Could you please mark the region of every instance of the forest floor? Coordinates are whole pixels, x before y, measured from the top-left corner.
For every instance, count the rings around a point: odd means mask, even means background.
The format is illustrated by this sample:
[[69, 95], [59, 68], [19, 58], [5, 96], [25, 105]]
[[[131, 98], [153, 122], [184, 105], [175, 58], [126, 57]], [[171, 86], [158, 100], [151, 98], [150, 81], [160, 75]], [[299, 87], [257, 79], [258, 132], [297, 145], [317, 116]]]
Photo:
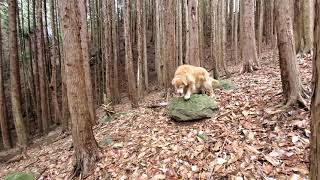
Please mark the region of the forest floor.
[[[280, 74], [278, 64], [270, 54], [266, 54], [261, 60], [262, 69], [251, 74], [233, 74], [231, 79], [235, 86], [232, 90], [215, 90], [216, 100], [219, 104], [219, 111], [213, 118], [189, 123], [178, 123], [171, 120], [166, 116], [166, 108], [148, 108], [147, 105], [163, 101], [162, 92], [154, 91], [147, 96], [139, 109], [130, 110], [129, 102], [116, 106], [116, 117], [95, 127], [94, 133], [104, 155], [91, 175], [87, 179], [185, 179], [234, 179], [300, 179], [306, 179], [308, 175], [309, 157], [309, 141], [310, 131], [309, 127], [310, 119], [309, 112], [297, 108], [293, 108], [285, 112], [276, 112], [271, 109], [282, 102]], [[71, 136], [58, 137], [59, 129], [47, 137], [37, 140], [48, 142], [30, 148], [25, 152], [27, 156], [16, 162], [0, 164], [0, 178], [11, 172], [20, 171], [31, 172], [43, 179], [65, 179], [70, 173], [72, 169], [73, 151], [71, 147]], [[310, 89], [312, 70], [312, 62], [310, 57], [299, 60], [303, 84]], [[104, 113], [100, 108], [98, 116], [102, 117]]]

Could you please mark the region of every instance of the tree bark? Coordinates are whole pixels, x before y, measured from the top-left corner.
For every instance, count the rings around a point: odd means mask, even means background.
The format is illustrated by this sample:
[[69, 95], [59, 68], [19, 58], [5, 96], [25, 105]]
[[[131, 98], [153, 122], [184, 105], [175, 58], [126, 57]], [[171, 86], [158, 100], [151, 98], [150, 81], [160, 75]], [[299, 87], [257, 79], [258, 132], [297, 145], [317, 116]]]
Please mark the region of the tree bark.
[[177, 55], [178, 59], [178, 65], [182, 65], [183, 63], [183, 24], [182, 17], [183, 19], [182, 8], [183, 0], [177, 0], [177, 32], [177, 47], [178, 51]]
[[248, 72], [252, 72], [252, 71], [257, 69], [259, 65], [257, 58], [256, 43], [255, 39], [254, 22], [254, 1], [252, 0], [242, 0], [241, 3], [241, 11], [242, 9], [241, 18], [241, 23], [242, 27], [240, 32], [241, 44], [241, 55], [243, 63], [243, 67], [242, 71], [243, 73]]
[[[165, 1], [164, 2], [164, 18], [163, 16], [164, 24], [164, 43], [165, 51], [164, 49], [165, 73], [165, 89], [168, 91], [171, 85], [172, 77], [173, 79], [174, 75], [176, 68], [176, 63], [175, 55], [176, 51], [175, 44], [175, 16], [174, 18], [175, 12], [175, 6], [174, 1], [167, 0]], [[195, 60], [191, 60], [192, 64], [196, 65], [200, 65], [200, 62], [198, 58], [198, 62]], [[193, 10], [197, 11], [197, 2], [192, 2], [195, 4], [191, 5], [196, 9]], [[193, 23], [192, 27], [194, 29], [192, 30], [197, 29], [198, 25]], [[198, 31], [193, 31], [195, 32], [194, 36], [198, 36]], [[195, 39], [189, 39], [193, 42], [197, 40]], [[196, 17], [198, 17], [195, 13], [194, 11], [193, 14]], [[190, 11], [192, 9], [194, 9], [190, 7]]]
[[37, 60], [38, 62], [39, 78], [40, 98], [41, 114], [42, 126], [42, 130], [46, 135], [49, 131], [49, 124], [48, 120], [49, 120], [48, 108], [48, 104], [46, 80], [46, 75], [45, 71], [46, 65], [45, 66], [44, 45], [43, 27], [42, 6], [42, 0], [37, 0], [36, 3], [36, 13], [37, 26], [36, 30], [37, 48], [38, 56]]
[[144, 93], [144, 78], [143, 73], [144, 53], [144, 49], [143, 32], [144, 34], [143, 27], [143, 19], [142, 15], [143, 11], [142, 6], [143, 0], [137, 0], [136, 3], [136, 8], [137, 16], [136, 14], [137, 20], [137, 40], [138, 58], [138, 62], [137, 79], [137, 83], [138, 97], [141, 98], [143, 97]]
[[162, 21], [161, 17], [162, 15], [161, 2], [163, 1], [159, 0], [155, 0], [155, 28], [156, 32], [155, 47], [155, 67], [157, 75], [158, 83], [161, 86], [165, 85], [164, 84], [163, 79], [163, 74], [161, 73], [163, 65], [162, 62], [162, 48], [163, 40], [161, 35], [162, 31], [161, 26]]
[[264, 32], [266, 43], [267, 45], [271, 45], [271, 41], [273, 36], [273, 28], [274, 24], [273, 20], [274, 18], [273, 14], [274, 8], [273, 9], [274, 0], [269, 0], [265, 1], [265, 8], [264, 13], [265, 11], [264, 18], [265, 25], [264, 28]]
[[227, 16], [226, 15], [226, 4], [224, 0], [219, 0], [219, 11], [220, 15], [219, 22], [219, 27], [220, 33], [219, 31], [220, 44], [219, 42], [220, 49], [219, 53], [220, 53], [219, 57], [219, 61], [220, 67], [222, 67], [225, 74], [228, 79], [231, 75], [226, 66], [226, 45], [227, 37], [226, 20]]
[[124, 26], [125, 46], [125, 62], [126, 60], [125, 66], [128, 84], [128, 95], [131, 102], [132, 109], [133, 108], [137, 108], [138, 106], [137, 90], [134, 72], [133, 65], [132, 49], [131, 45], [130, 26], [130, 5], [129, 0], [125, 0], [124, 3]]
[[84, 61], [83, 65], [85, 70], [85, 78], [86, 88], [88, 99], [88, 103], [91, 117], [91, 121], [93, 125], [96, 124], [95, 105], [93, 96], [93, 92], [91, 76], [91, 72], [89, 63], [89, 59], [88, 36], [87, 17], [87, 11], [86, 4], [87, 6], [86, 0], [77, 0], [77, 5], [79, 9], [79, 13], [80, 19], [79, 23], [81, 27], [80, 29], [82, 54]]
[[217, 17], [217, 5], [218, 0], [212, 0], [211, 3], [211, 58], [212, 60], [213, 76], [216, 79], [220, 78], [219, 77], [218, 64], [217, 57], [218, 59], [217, 52], [217, 45], [216, 41], [217, 37], [217, 25], [216, 21]]
[[57, 92], [57, 67], [59, 67], [59, 62], [57, 50], [56, 33], [55, 10], [54, 0], [50, 0], [51, 10], [51, 16], [52, 36], [52, 45], [51, 49], [52, 51], [51, 70], [51, 80], [50, 84], [52, 100], [53, 105], [54, 109], [54, 122], [58, 124], [62, 123], [61, 122], [61, 114], [58, 101]]
[[311, 180], [318, 180], [320, 177], [320, 140], [319, 142], [320, 134], [319, 128], [320, 122], [320, 86], [319, 88], [320, 82], [320, 27], [320, 0], [316, 0], [315, 11], [315, 18], [314, 41], [314, 46], [313, 69], [313, 94], [311, 100], [311, 125], [310, 158], [310, 176], [309, 176]]
[[37, 10], [37, 5], [36, 7], [37, 2], [36, 1], [38, 0], [32, 0], [33, 11], [32, 15], [33, 21], [33, 28], [35, 32], [32, 33], [30, 37], [32, 42], [33, 56], [32, 66], [34, 79], [35, 99], [36, 113], [37, 123], [40, 135], [41, 134], [43, 133], [43, 128], [41, 114], [41, 107], [40, 88], [39, 74], [38, 61], [38, 53], [39, 51], [37, 47], [37, 16], [36, 18]]
[[293, 33], [292, 21], [290, 15], [290, 10], [288, 5], [290, 0], [275, 0], [275, 22], [277, 33], [280, 67], [281, 73], [282, 87], [285, 99], [286, 107], [299, 103], [304, 107], [306, 107], [306, 103], [302, 96], [303, 92], [301, 81], [295, 54], [296, 54], [295, 49], [295, 45]]
[[4, 148], [7, 149], [11, 148], [10, 134], [9, 131], [8, 126], [9, 128], [6, 103], [5, 97], [4, 80], [4, 71], [3, 49], [2, 44], [3, 40], [2, 39], [2, 26], [1, 17], [0, 19], [0, 125], [1, 129], [2, 141]]
[[308, 53], [312, 50], [313, 44], [313, 10], [313, 5], [312, 0], [304, 0], [303, 3], [303, 30], [304, 48], [304, 53]]
[[66, 72], [67, 92], [72, 126], [72, 137], [74, 148], [75, 161], [74, 170], [74, 175], [78, 175], [83, 174], [84, 177], [90, 173], [98, 159], [98, 154], [99, 152], [97, 143], [95, 140], [92, 129], [92, 118], [90, 112], [90, 108], [88, 101], [86, 78], [86, 70], [84, 64], [88, 62], [88, 56], [84, 56], [82, 51], [87, 51], [83, 47], [83, 34], [81, 34], [81, 28], [85, 27], [87, 22], [82, 22], [82, 25], [79, 23], [85, 19], [79, 13], [83, 10], [78, 1], [74, 0], [69, 0], [67, 1], [59, 1], [60, 8], [61, 23], [62, 41], [66, 57], [65, 68]]
[[236, 1], [234, 3], [235, 7], [232, 17], [232, 32], [233, 36], [232, 41], [232, 59], [235, 60], [236, 64], [239, 62], [238, 53], [238, 12], [239, 0], [234, 0]]
[[189, 0], [187, 4], [188, 8], [187, 20], [189, 26], [187, 34], [188, 38], [187, 53], [188, 53], [186, 58], [188, 63], [189, 62], [192, 65], [196, 66], [200, 66], [200, 60], [199, 53], [200, 49], [199, 34], [199, 17], [198, 4], [198, 0]]
[[303, 53], [304, 44], [303, 39], [303, 6], [303, 1], [298, 0], [294, 0], [294, 9], [292, 10], [293, 12], [293, 26], [295, 42], [295, 50], [297, 54]]
[[[114, 94], [112, 73], [113, 71], [113, 59], [114, 55], [112, 49], [113, 45], [112, 36], [113, 38], [112, 29], [112, 11], [111, 6], [112, 0], [108, 0], [110, 1], [103, 1], [103, 5], [104, 15], [105, 16], [104, 21], [104, 36], [105, 44], [104, 51], [105, 49], [104, 55], [106, 67], [106, 95], [108, 99], [107, 101], [111, 101]], [[110, 103], [108, 102], [103, 102], [106, 103]]]
[[27, 146], [28, 144], [28, 135], [26, 129], [25, 123], [22, 116], [21, 93], [20, 71], [19, 70], [18, 50], [17, 39], [17, 20], [16, 15], [17, 5], [16, 0], [8, 0], [9, 22], [9, 53], [10, 67], [11, 89], [11, 95], [12, 111], [17, 137], [17, 141], [18, 145], [23, 146]]
[[257, 10], [257, 16], [256, 23], [257, 21], [256, 28], [256, 33], [257, 49], [257, 53], [259, 57], [262, 51], [262, 45], [263, 33], [263, 29], [264, 23], [263, 25], [264, 8], [264, 1], [262, 0], [257, 0], [257, 6], [256, 4]]
[[111, 6], [112, 4], [112, 33], [113, 51], [114, 56], [113, 59], [113, 91], [114, 93], [113, 98], [113, 102], [117, 105], [120, 101], [119, 84], [118, 71], [118, 47], [119, 41], [117, 23], [118, 25], [118, 16], [115, 1], [110, 1], [112, 2]]

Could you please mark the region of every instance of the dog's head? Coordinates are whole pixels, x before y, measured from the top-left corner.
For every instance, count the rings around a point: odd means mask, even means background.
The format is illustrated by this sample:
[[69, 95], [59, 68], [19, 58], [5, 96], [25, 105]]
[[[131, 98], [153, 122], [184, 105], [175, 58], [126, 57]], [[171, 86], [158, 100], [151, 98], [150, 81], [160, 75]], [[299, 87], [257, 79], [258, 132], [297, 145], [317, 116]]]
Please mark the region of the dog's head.
[[183, 95], [185, 87], [188, 85], [187, 80], [183, 78], [177, 77], [176, 77], [172, 80], [172, 84], [175, 88], [177, 94], [182, 95]]

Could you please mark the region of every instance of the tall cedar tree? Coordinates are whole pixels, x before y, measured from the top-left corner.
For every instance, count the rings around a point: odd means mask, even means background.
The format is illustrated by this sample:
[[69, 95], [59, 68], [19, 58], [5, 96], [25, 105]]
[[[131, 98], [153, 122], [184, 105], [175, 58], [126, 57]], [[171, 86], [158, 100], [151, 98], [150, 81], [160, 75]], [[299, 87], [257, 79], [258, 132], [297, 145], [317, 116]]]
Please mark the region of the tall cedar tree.
[[318, 180], [320, 177], [320, 133], [319, 129], [320, 121], [320, 0], [316, 0], [315, 17], [315, 21], [314, 42], [314, 46], [313, 69], [313, 94], [311, 100], [311, 130], [310, 155], [311, 153], [310, 160], [310, 179], [313, 180]]
[[80, 29], [81, 41], [82, 55], [84, 60], [83, 64], [85, 72], [85, 78], [86, 88], [88, 100], [88, 104], [91, 117], [91, 120], [92, 124], [96, 124], [95, 105], [94, 99], [93, 96], [93, 88], [91, 78], [91, 74], [89, 62], [89, 47], [88, 39], [89, 41], [87, 22], [87, 10], [86, 5], [87, 7], [87, 1], [85, 0], [77, 0], [78, 4], [80, 20], [79, 21]]
[[241, 56], [243, 63], [243, 67], [242, 72], [251, 72], [256, 69], [257, 69], [259, 65], [258, 62], [257, 64], [258, 60], [256, 48], [255, 34], [254, 27], [255, 29], [254, 22], [254, 0], [241, 0], [241, 5], [240, 3], [241, 9], [241, 26], [242, 26], [240, 30], [241, 46]]
[[25, 123], [22, 115], [21, 94], [21, 84], [20, 79], [19, 62], [18, 55], [17, 32], [17, 11], [16, 13], [17, 8], [17, 4], [16, 0], [8, 0], [9, 22], [9, 53], [10, 67], [11, 89], [11, 94], [12, 112], [14, 120], [15, 128], [17, 136], [17, 142], [19, 146], [27, 146], [28, 144], [28, 135], [26, 129]]
[[52, 100], [53, 105], [54, 109], [54, 114], [53, 112], [54, 118], [56, 123], [59, 124], [61, 123], [61, 115], [58, 101], [57, 90], [57, 68], [59, 67], [59, 63], [57, 47], [56, 32], [55, 9], [56, 9], [55, 6], [54, 0], [50, 0], [51, 11], [51, 15], [52, 35], [52, 45], [51, 49], [52, 51], [51, 70], [51, 80], [50, 84]]
[[213, 76], [216, 79], [220, 78], [219, 77], [218, 66], [218, 62], [217, 57], [218, 59], [217, 52], [217, 24], [216, 20], [217, 16], [217, 6], [218, 0], [212, 0], [211, 3], [211, 39], [211, 58], [212, 60]]
[[[174, 1], [167, 0], [163, 2], [164, 4], [164, 48], [165, 70], [165, 87], [168, 91], [171, 85], [172, 78], [173, 78], [177, 63], [175, 63], [176, 61], [175, 57], [176, 59], [175, 52], [176, 54], [175, 43], [175, 8], [174, 4], [175, 5]], [[200, 62], [193, 61], [189, 61], [191, 62], [195, 65], [199, 65], [201, 63]], [[196, 33], [195, 36], [198, 36], [198, 33]]]
[[38, 55], [37, 57], [37, 61], [39, 77], [40, 96], [41, 116], [42, 126], [42, 130], [46, 135], [49, 131], [49, 124], [48, 119], [49, 121], [48, 102], [47, 91], [46, 74], [45, 57], [44, 52], [45, 54], [44, 45], [43, 25], [42, 6], [42, 0], [36, 0], [36, 25], [37, 23], [36, 29], [37, 51]]
[[2, 139], [3, 144], [5, 149], [9, 149], [11, 147], [10, 136], [8, 127], [7, 110], [5, 97], [4, 80], [4, 62], [3, 58], [2, 39], [2, 27], [1, 16], [0, 21], [0, 123]]
[[[200, 66], [200, 55], [199, 50], [200, 52], [199, 37], [199, 10], [198, 8], [199, 4], [198, 0], [189, 0], [188, 4], [187, 2], [188, 9], [187, 22], [189, 26], [189, 32], [187, 33], [188, 37], [187, 39], [188, 39], [186, 48], [188, 48], [187, 51], [186, 58], [188, 59], [187, 62], [190, 62], [191, 65]], [[173, 16], [174, 16], [174, 14], [170, 14]]]
[[128, 84], [128, 93], [132, 108], [137, 108], [138, 106], [137, 89], [134, 72], [133, 65], [133, 61], [131, 37], [130, 28], [131, 30], [130, 21], [130, 4], [129, 0], [125, 0], [124, 3], [124, 26], [125, 46], [125, 61], [126, 61], [125, 65], [126, 73]]
[[[103, 5], [102, 3], [104, 14], [104, 39], [105, 41], [104, 46], [105, 44], [104, 51], [105, 49], [104, 55], [106, 67], [106, 72], [105, 76], [106, 80], [106, 96], [111, 100], [115, 92], [114, 93], [113, 82], [112, 73], [113, 69], [112, 67], [114, 55], [112, 49], [113, 45], [112, 36], [113, 36], [112, 31], [112, 5], [112, 0], [107, 0], [109, 1], [103, 1]], [[103, 103], [107, 103], [109, 102], [105, 102]]]
[[304, 95], [304, 90], [303, 90], [296, 58], [295, 46], [291, 16], [290, 15], [289, 0], [275, 0], [275, 23], [277, 32], [277, 36], [279, 53], [279, 57], [281, 73], [282, 87], [285, 99], [285, 107], [287, 107], [298, 103], [304, 107], [306, 107], [306, 103], [302, 95]]
[[81, 33], [81, 24], [78, 24], [83, 20], [80, 15], [81, 7], [83, 7], [78, 4], [82, 2], [75, 0], [70, 0], [66, 1], [59, 1], [60, 16], [61, 22], [62, 41], [64, 49], [66, 62], [65, 62], [67, 93], [72, 126], [72, 138], [74, 147], [75, 159], [74, 174], [78, 176], [81, 172], [85, 176], [89, 174], [98, 159], [98, 146], [93, 134], [92, 127], [92, 123], [86, 87], [85, 72], [84, 62], [88, 61], [82, 53], [87, 49], [83, 49]]

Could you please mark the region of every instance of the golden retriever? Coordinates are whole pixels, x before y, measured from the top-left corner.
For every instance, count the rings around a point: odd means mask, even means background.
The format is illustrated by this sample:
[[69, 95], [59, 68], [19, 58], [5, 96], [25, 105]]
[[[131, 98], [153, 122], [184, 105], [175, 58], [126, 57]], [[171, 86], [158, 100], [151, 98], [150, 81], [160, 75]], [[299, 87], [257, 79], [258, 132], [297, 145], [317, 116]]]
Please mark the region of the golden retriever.
[[210, 76], [207, 70], [201, 67], [198, 67], [190, 65], [182, 65], [177, 68], [174, 77], [172, 81], [172, 85], [175, 87], [176, 93], [183, 97], [187, 100], [190, 99], [191, 95], [194, 94], [202, 92], [203, 90], [208, 93], [210, 97], [213, 97], [213, 86], [216, 86], [219, 82], [211, 77]]

